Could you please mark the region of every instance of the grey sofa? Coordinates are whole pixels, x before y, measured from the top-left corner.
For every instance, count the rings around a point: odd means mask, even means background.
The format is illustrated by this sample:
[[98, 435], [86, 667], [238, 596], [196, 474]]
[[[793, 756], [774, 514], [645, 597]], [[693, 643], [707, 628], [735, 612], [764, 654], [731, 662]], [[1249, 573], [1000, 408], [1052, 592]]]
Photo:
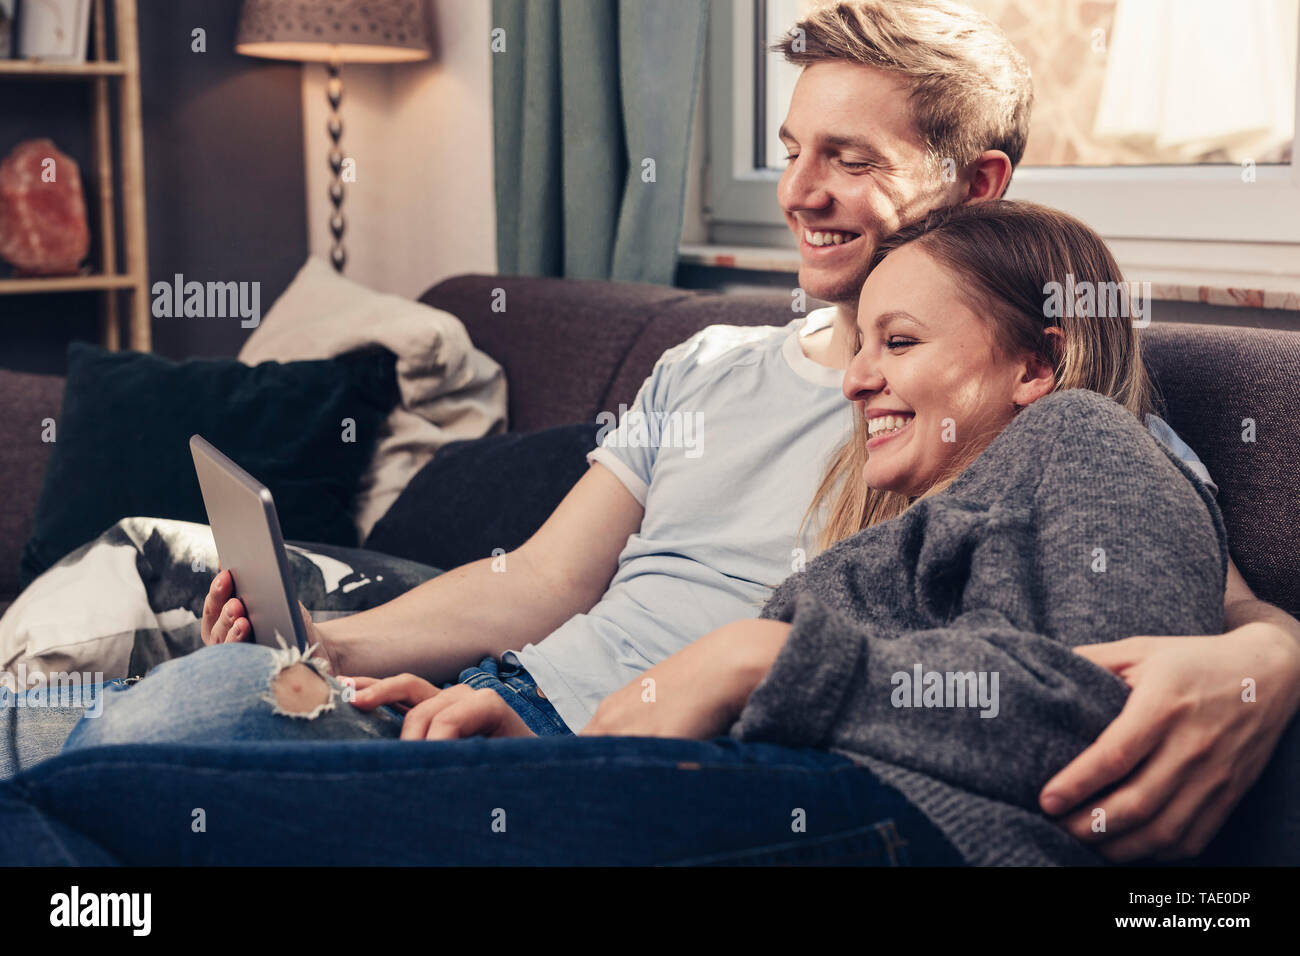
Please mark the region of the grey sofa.
[[[595, 419], [596, 413], [629, 402], [661, 353], [709, 324], [784, 324], [793, 318], [787, 294], [720, 295], [629, 283], [468, 275], [448, 279], [428, 291], [421, 300], [461, 317], [477, 345], [504, 365], [510, 385], [510, 426], [518, 432]], [[1219, 500], [1230, 536], [1233, 558], [1258, 595], [1300, 616], [1300, 332], [1157, 324], [1145, 329], [1146, 359], [1167, 403], [1166, 419], [1202, 458], [1220, 488]], [[17, 567], [22, 544], [28, 535], [49, 449], [41, 440], [42, 419], [58, 416], [63, 379], [0, 370], [0, 613], [18, 592]], [[505, 291], [506, 311], [493, 311], [496, 288]], [[1242, 441], [1244, 420], [1254, 420], [1254, 442]]]

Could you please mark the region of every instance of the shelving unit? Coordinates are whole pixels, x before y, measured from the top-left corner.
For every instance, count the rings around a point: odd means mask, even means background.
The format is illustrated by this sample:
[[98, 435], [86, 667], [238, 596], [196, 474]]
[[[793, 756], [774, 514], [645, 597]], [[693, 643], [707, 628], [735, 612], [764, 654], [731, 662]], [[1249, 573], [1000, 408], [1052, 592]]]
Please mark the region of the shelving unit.
[[[92, 83], [92, 137], [98, 196], [87, 196], [87, 203], [97, 200], [99, 216], [99, 273], [89, 275], [0, 279], [0, 295], [99, 291], [101, 343], [112, 350], [121, 347], [119, 297], [126, 298], [130, 348], [148, 352], [152, 346], [148, 289], [143, 146], [136, 0], [113, 0], [117, 55], [110, 59], [107, 48], [106, 0], [93, 0], [94, 60], [81, 64], [19, 60], [0, 60], [0, 81], [67, 79]], [[118, 97], [120, 162], [115, 168], [112, 131], [111, 98], [115, 91]], [[117, 205], [117, 189], [121, 188], [123, 256], [119, 272]]]
[[30, 76], [38, 78], [55, 77], [77, 78], [87, 76], [121, 76], [127, 72], [124, 64], [117, 62], [90, 62], [82, 64], [68, 64], [30, 60], [0, 60], [0, 75]]

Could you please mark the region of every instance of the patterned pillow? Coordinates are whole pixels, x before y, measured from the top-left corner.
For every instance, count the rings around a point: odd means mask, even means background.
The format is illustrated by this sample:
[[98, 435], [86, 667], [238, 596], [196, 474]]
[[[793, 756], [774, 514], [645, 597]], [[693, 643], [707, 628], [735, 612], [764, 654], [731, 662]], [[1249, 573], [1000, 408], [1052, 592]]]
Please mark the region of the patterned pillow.
[[[153, 665], [201, 647], [200, 615], [216, 566], [216, 549], [208, 525], [165, 519], [131, 517], [121, 520], [98, 538], [70, 554], [35, 580], [0, 619], [0, 668], [19, 674], [62, 672], [95, 675], [96, 681], [145, 674]], [[340, 617], [379, 605], [440, 573], [427, 565], [360, 549], [290, 542], [286, 546], [298, 596], [317, 622]]]

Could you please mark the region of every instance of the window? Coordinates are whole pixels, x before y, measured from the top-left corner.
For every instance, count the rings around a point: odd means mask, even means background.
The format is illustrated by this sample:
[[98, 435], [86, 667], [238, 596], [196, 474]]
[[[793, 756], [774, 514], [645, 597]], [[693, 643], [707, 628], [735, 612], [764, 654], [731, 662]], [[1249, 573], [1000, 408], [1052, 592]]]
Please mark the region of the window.
[[[1008, 195], [1042, 202], [1075, 214], [1109, 238], [1300, 243], [1300, 164], [1297, 160], [1297, 47], [1300, 43], [1300, 0], [1242, 0], [1229, 4], [1207, 0], [963, 0], [999, 24], [1028, 61], [1034, 76], [1035, 102], [1029, 144]], [[776, 136], [799, 71], [766, 49], [812, 5], [811, 0], [714, 0], [709, 56], [709, 156], [706, 213], [713, 242], [792, 246], [780, 217], [774, 193], [784, 153]]]

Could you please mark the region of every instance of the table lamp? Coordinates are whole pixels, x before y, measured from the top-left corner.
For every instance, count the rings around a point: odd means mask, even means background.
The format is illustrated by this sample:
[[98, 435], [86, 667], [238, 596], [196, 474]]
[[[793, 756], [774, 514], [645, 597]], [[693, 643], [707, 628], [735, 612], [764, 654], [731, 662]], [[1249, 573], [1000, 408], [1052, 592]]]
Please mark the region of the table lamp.
[[342, 63], [397, 63], [426, 59], [432, 56], [426, 0], [243, 0], [235, 48], [237, 53], [265, 58], [326, 63], [330, 72], [326, 90], [330, 111], [327, 127], [331, 142], [328, 160], [332, 174], [329, 195], [333, 210], [329, 223], [333, 239], [330, 258], [335, 270], [341, 273], [345, 265], [342, 168], [344, 159], [340, 147], [343, 129], [340, 111], [343, 89], [341, 71]]

